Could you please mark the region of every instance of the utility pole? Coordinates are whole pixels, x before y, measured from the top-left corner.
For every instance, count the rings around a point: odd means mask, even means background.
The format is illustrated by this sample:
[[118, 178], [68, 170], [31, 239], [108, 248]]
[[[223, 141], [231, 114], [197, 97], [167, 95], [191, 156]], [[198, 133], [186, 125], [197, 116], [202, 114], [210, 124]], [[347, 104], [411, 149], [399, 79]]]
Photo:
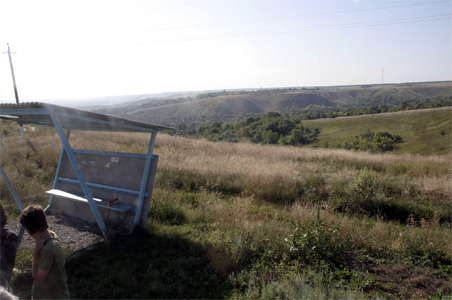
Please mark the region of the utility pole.
[[[7, 43], [7, 48], [8, 48], [7, 52], [3, 52], [8, 54], [9, 61], [12, 78], [14, 91], [15, 96], [16, 104], [19, 104], [19, 97], [16, 83], [14, 70], [13, 65], [9, 43]], [[27, 144], [32, 150], [36, 152], [36, 149], [29, 139], [24, 135], [24, 131], [23, 124], [19, 121], [20, 126], [19, 131], [21, 137], [23, 137]]]
[[13, 83], [14, 91], [15, 96], [16, 104], [19, 104], [19, 99], [18, 92], [16, 84], [15, 75], [13, 65], [10, 48], [9, 43], [7, 45], [8, 49], [7, 54], [8, 54], [10, 67]]

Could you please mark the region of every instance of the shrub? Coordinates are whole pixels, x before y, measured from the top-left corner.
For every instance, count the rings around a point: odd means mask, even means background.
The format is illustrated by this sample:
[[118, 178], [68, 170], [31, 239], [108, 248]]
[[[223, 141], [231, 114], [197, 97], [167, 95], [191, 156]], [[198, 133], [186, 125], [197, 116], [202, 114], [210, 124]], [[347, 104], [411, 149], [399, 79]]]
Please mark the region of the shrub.
[[288, 259], [293, 259], [302, 261], [303, 263], [313, 265], [317, 267], [331, 266], [338, 267], [345, 264], [349, 257], [349, 250], [353, 249], [350, 245], [349, 241], [344, 239], [338, 235], [338, 230], [336, 227], [320, 222], [310, 222], [305, 224], [297, 226], [292, 234], [291, 234], [285, 239], [288, 249]]
[[410, 219], [418, 224], [423, 219], [429, 220], [433, 218], [434, 214], [432, 208], [416, 203], [404, 201], [399, 198], [402, 194], [402, 189], [396, 185], [385, 181], [379, 177], [377, 173], [366, 168], [360, 171], [346, 192], [336, 204], [337, 211], [347, 212], [353, 214], [361, 214], [369, 216], [378, 216], [388, 220], [393, 220], [405, 223]]
[[[426, 237], [413, 236], [412, 235], [405, 237], [404, 244], [404, 254], [411, 258], [412, 262], [417, 265], [421, 265], [429, 267], [437, 268], [441, 268], [452, 267], [452, 258], [449, 254], [444, 251], [444, 245], [436, 244], [432, 241], [430, 242], [426, 242]], [[443, 241], [446, 243], [448, 241]]]
[[365, 202], [369, 200], [375, 200], [381, 191], [382, 184], [380, 179], [377, 173], [366, 168], [363, 168], [358, 174], [353, 182], [350, 187], [349, 195], [355, 200], [361, 202]]
[[167, 225], [181, 225], [186, 223], [187, 219], [182, 209], [174, 205], [167, 203], [155, 203], [151, 209], [151, 219]]
[[389, 133], [390, 132], [376, 132], [368, 131], [368, 132], [359, 136], [355, 136], [352, 140], [344, 142], [342, 148], [357, 150], [365, 151], [378, 152], [382, 152], [391, 151], [395, 149], [396, 145], [403, 142], [403, 140], [401, 136]]

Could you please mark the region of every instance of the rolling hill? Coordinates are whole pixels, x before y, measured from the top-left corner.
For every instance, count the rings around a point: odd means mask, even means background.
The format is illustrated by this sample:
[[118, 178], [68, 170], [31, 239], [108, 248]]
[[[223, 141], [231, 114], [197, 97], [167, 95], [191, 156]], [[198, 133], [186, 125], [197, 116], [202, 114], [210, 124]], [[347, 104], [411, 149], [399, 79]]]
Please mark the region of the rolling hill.
[[313, 146], [328, 147], [335, 147], [355, 136], [363, 134], [369, 131], [385, 131], [402, 136], [404, 141], [399, 147], [398, 152], [426, 154], [444, 154], [452, 152], [452, 107], [445, 107], [441, 108], [413, 110], [388, 113], [329, 119], [321, 119], [305, 121], [302, 123], [309, 128], [320, 128], [320, 132], [319, 141]]
[[99, 106], [92, 109], [96, 111], [120, 116], [140, 121], [167, 124], [175, 124], [185, 122], [200, 122], [218, 120], [222, 121], [234, 119], [249, 114], [257, 114], [275, 111], [280, 112], [324, 111], [336, 111], [346, 109], [380, 105], [393, 106], [401, 105], [405, 103], [413, 104], [452, 98], [452, 81], [432, 82], [372, 85], [340, 86], [300, 88], [292, 88], [249, 90], [237, 90], [216, 92], [200, 94], [188, 94], [162, 98], [147, 98], [143, 96], [137, 101], [130, 101], [108, 106]]

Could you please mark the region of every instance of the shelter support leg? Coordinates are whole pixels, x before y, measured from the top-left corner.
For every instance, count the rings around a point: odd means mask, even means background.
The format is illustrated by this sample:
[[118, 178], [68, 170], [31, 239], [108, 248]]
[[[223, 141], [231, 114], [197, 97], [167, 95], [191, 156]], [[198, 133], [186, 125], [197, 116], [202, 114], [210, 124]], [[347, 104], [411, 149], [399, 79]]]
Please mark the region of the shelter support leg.
[[[54, 189], [56, 185], [61, 172], [61, 166], [63, 161], [64, 153], [65, 152], [64, 149], [62, 149], [59, 156], [59, 159], [57, 168], [56, 173], [53, 184], [53, 187]], [[52, 205], [53, 197], [55, 196], [51, 195], [49, 196], [48, 205], [45, 209], [46, 212], [50, 207]]]
[[[134, 218], [134, 226], [139, 226], [142, 219], [143, 209], [145, 206], [145, 200], [146, 189], [148, 185], [150, 172], [150, 168], [152, 160], [153, 151], [154, 151], [157, 132], [153, 131], [151, 134], [150, 139], [148, 146], [148, 150], [146, 158], [140, 185], [140, 192], [138, 198], [138, 206]], [[153, 184], [150, 185], [149, 196], [151, 200], [152, 198]]]
[[57, 116], [52, 113], [50, 115], [53, 123], [62, 143], [65, 152], [68, 158], [75, 173], [80, 184], [82, 190], [98, 225], [105, 239], [108, 240], [108, 235], [105, 223], [93, 199], [91, 190], [86, 183], [86, 181], [82, 171], [81, 170], [77, 160], [68, 139], [66, 134]]
[[[7, 187], [8, 190], [12, 196], [18, 207], [21, 212], [24, 208], [24, 205], [19, 196], [12, 183], [3, 168], [3, 167], [0, 166], [0, 176], [2, 177], [4, 182]], [[24, 231], [24, 227], [21, 225], [18, 237], [19, 243], [19, 245], [23, 237]]]
[[24, 205], [20, 198], [19, 197], [17, 192], [14, 187], [14, 186], [5, 172], [3, 168], [3, 167], [0, 166], [0, 176], [2, 177], [5, 184], [8, 190], [16, 203], [21, 212], [24, 208]]

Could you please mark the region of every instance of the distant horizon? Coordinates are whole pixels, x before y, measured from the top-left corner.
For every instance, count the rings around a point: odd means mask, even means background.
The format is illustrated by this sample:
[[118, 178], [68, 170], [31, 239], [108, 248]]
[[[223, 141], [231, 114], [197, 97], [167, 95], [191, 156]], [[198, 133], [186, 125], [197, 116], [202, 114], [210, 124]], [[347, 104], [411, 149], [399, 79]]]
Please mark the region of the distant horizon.
[[[166, 91], [151, 93], [153, 92], [146, 93], [114, 95], [106, 95], [90, 97], [76, 98], [64, 98], [42, 99], [20, 99], [20, 103], [31, 102], [44, 102], [58, 100], [70, 102], [74, 102], [78, 100], [85, 101], [96, 99], [108, 98], [123, 97], [155, 96], [157, 99], [161, 94], [164, 99], [166, 94], [176, 94], [190, 93], [194, 94], [201, 93], [206, 93], [224, 91], [228, 91], [267, 90], [290, 89], [314, 88], [319, 87], [323, 88], [363, 86], [363, 85], [374, 86], [390, 85], [409, 84], [438, 83], [445, 83], [449, 82], [452, 83], [452, 79], [450, 80], [419, 81], [394, 82], [380, 83], [364, 83], [352, 84], [330, 85], [313, 85], [291, 86], [265, 87], [248, 87], [225, 89], [220, 88], [218, 89], [194, 90]], [[10, 102], [5, 102], [5, 99], [0, 99], [0, 103], [15, 103], [14, 97]]]

